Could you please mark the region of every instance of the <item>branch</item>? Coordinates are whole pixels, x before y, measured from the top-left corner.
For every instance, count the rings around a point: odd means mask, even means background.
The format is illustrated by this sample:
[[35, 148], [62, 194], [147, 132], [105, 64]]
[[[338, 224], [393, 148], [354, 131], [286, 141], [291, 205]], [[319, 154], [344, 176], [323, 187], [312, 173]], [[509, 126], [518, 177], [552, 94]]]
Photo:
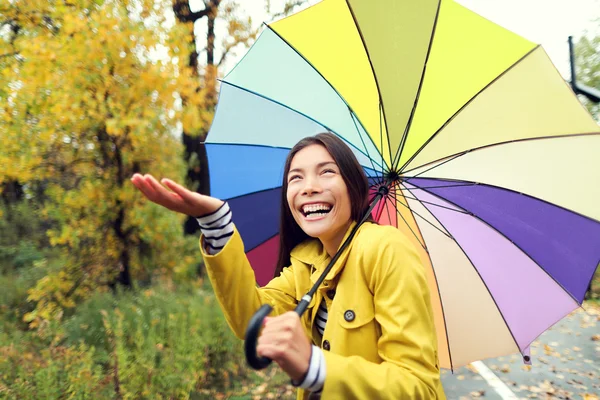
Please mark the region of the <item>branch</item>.
[[272, 20], [274, 20], [281, 17], [285, 17], [291, 14], [292, 11], [297, 7], [302, 5], [307, 1], [305, 0], [296, 0], [286, 3], [284, 9], [280, 12], [276, 13], [272, 16]]
[[177, 19], [181, 22], [194, 22], [207, 15], [211, 11], [208, 7], [203, 10], [195, 12], [191, 11], [188, 0], [173, 0], [173, 10]]

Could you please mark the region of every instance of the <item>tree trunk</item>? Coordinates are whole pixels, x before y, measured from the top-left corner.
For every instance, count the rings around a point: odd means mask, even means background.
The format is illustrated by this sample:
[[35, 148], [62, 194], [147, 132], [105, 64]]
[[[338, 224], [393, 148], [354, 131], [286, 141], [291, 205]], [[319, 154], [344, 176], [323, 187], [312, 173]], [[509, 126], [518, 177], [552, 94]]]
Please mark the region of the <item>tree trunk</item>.
[[[199, 132], [188, 132], [184, 131], [182, 135], [182, 140], [184, 147], [184, 158], [188, 167], [187, 174], [187, 185], [198, 192], [206, 195], [210, 194], [210, 188], [207, 153], [203, 142], [206, 136], [207, 131]], [[211, 0], [205, 3], [206, 7], [204, 10], [194, 13], [190, 11], [188, 0], [173, 0], [173, 9], [178, 20], [182, 22], [194, 22], [204, 17], [207, 17], [208, 30], [207, 31], [207, 64], [208, 68], [214, 67], [214, 60], [215, 20], [217, 16], [217, 11], [221, 0]], [[196, 47], [196, 38], [192, 29], [190, 46], [192, 47], [188, 65], [191, 69], [199, 82], [200, 76], [198, 72], [198, 55]], [[185, 220], [184, 227], [185, 234], [196, 234], [199, 229], [198, 225], [194, 218], [190, 217]], [[214, 106], [209, 101], [209, 108]], [[200, 83], [199, 84], [197, 90], [200, 90]], [[186, 100], [183, 98], [184, 106]]]

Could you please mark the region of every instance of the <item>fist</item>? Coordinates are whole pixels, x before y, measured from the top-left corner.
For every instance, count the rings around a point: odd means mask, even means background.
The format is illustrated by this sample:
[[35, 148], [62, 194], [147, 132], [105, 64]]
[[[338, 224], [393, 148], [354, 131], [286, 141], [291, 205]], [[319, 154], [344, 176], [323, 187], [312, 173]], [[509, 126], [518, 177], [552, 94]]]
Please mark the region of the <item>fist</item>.
[[258, 355], [270, 358], [274, 361], [295, 381], [300, 381], [304, 377], [308, 370], [312, 351], [312, 347], [308, 338], [305, 333], [297, 313], [293, 312], [288, 312], [276, 317], [267, 317], [264, 322], [264, 327], [261, 335], [258, 340], [257, 350]]

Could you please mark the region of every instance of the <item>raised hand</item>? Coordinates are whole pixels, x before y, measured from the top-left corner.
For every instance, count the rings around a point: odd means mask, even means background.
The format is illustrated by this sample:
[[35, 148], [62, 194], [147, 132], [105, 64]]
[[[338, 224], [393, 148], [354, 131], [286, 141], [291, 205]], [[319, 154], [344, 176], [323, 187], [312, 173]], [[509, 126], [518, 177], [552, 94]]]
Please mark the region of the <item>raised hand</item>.
[[205, 215], [214, 212], [223, 204], [222, 200], [190, 191], [184, 187], [169, 179], [162, 179], [160, 183], [150, 174], [141, 175], [136, 173], [132, 176], [131, 181], [149, 200], [170, 210], [194, 217]]

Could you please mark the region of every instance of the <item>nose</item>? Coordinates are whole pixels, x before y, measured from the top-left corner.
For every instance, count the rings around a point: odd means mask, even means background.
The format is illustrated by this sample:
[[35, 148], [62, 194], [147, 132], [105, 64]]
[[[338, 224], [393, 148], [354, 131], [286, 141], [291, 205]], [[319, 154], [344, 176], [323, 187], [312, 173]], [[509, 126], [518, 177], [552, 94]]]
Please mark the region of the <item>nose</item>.
[[304, 180], [304, 186], [302, 192], [302, 194], [307, 195], [312, 195], [318, 193], [320, 193], [322, 189], [321, 188], [317, 178], [315, 177], [306, 176]]

